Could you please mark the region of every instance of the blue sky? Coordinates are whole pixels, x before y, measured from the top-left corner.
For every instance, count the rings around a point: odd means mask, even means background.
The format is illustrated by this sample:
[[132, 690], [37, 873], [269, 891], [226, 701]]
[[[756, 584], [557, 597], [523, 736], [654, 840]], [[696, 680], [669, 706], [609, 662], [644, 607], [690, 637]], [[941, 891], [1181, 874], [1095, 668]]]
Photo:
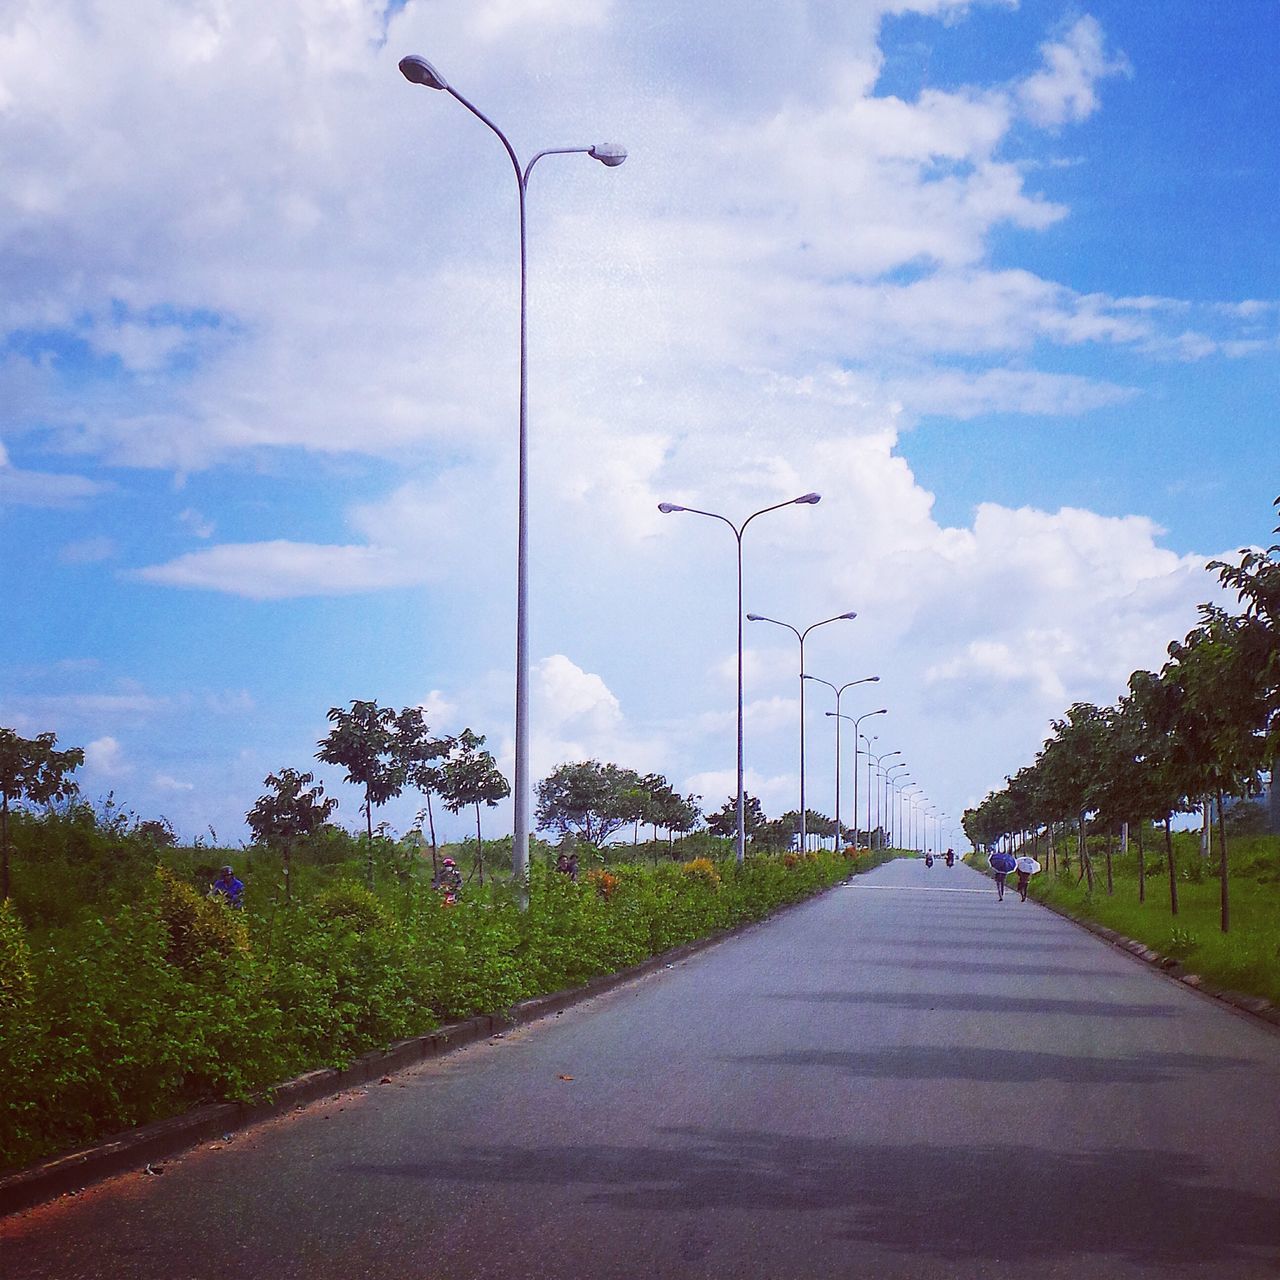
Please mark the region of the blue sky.
[[[876, 672], [879, 749], [901, 749], [923, 791], [953, 816], [1024, 762], [1071, 700], [1112, 700], [1133, 667], [1156, 665], [1214, 590], [1204, 560], [1270, 534], [1280, 342], [1274, 3], [1085, 4], [875, 0], [770, 6], [626, 6], [606, 0], [458, 0], [203, 6], [144, 1], [110, 14], [71, 0], [20, 1], [0, 16], [0, 262], [0, 545], [6, 621], [0, 652], [0, 723], [89, 748], [84, 790], [234, 840], [268, 770], [309, 766], [328, 706], [358, 697], [425, 706], [442, 732], [472, 725], [510, 765], [515, 391], [514, 195], [498, 143], [451, 100], [404, 83], [396, 59], [420, 51], [508, 130], [519, 151], [617, 138], [632, 154], [616, 171], [573, 156], [545, 160], [530, 189], [534, 756], [538, 769], [589, 755], [660, 772], [717, 805], [733, 784], [732, 544], [724, 530], [655, 511], [663, 498], [738, 515], [815, 488], [824, 502], [762, 518], [747, 536], [747, 608], [803, 624], [852, 607], [860, 618], [814, 637], [808, 669], [837, 683]], [[795, 654], [778, 637], [748, 633], [748, 783], [773, 814], [796, 803]], [[810, 794], [831, 787], [831, 742], [819, 701], [810, 703]], [[321, 769], [354, 826], [356, 795]], [[386, 814], [402, 830], [416, 807], [406, 798]]]

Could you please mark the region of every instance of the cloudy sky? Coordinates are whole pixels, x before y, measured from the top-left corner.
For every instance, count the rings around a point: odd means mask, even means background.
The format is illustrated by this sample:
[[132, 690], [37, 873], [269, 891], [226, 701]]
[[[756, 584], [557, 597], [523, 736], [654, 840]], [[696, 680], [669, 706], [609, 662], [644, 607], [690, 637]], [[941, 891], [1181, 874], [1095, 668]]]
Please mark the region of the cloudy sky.
[[[510, 769], [513, 706], [517, 232], [513, 171], [496, 138], [452, 98], [405, 82], [396, 61], [419, 52], [508, 132], [518, 152], [615, 140], [631, 152], [619, 169], [574, 154], [542, 160], [529, 187], [534, 770], [589, 756], [656, 771], [718, 806], [734, 780], [734, 546], [723, 525], [656, 510], [663, 499], [741, 516], [813, 489], [823, 501], [762, 516], [745, 535], [746, 608], [800, 625], [853, 609], [807, 642], [808, 670], [836, 684], [877, 673], [882, 683], [844, 695], [848, 714], [888, 707], [871, 725], [936, 805], [956, 816], [1030, 757], [1071, 700], [1112, 701], [1135, 666], [1156, 666], [1214, 590], [1205, 559], [1268, 536], [1275, 493], [1280, 341], [1277, 0], [1165, 0], [1156, 8], [1116, 0], [779, 0], [767, 6], [635, 0], [9, 0], [0, 13], [0, 724], [87, 748], [84, 791], [234, 841], [268, 770], [309, 767], [330, 706], [358, 698], [427, 706], [439, 731], [476, 728]], [[762, 623], [747, 630], [747, 784], [771, 815], [796, 805], [798, 700], [795, 639]], [[828, 697], [809, 697], [810, 803], [830, 812], [834, 751]], [[355, 826], [357, 794], [320, 767]], [[406, 799], [385, 815], [402, 831], [416, 807]]]

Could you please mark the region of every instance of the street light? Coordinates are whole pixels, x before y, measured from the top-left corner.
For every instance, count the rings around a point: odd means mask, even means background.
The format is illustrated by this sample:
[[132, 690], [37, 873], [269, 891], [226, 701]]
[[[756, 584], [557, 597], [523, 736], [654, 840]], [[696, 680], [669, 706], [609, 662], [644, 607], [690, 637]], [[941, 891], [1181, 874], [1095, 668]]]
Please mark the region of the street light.
[[520, 340], [519, 385], [517, 582], [516, 693], [513, 799], [514, 803], [512, 865], [513, 878], [523, 897], [527, 884], [530, 824], [528, 764], [529, 746], [528, 615], [527, 378], [527, 268], [526, 193], [531, 172], [538, 161], [546, 155], [584, 153], [608, 167], [620, 166], [628, 156], [624, 147], [611, 143], [551, 148], [538, 151], [523, 169], [513, 146], [500, 128], [473, 104], [452, 87], [425, 58], [409, 54], [398, 63], [401, 73], [412, 83], [448, 93], [495, 134], [501, 142], [513, 165], [518, 191], [520, 258]]
[[[876, 756], [870, 749], [872, 739], [868, 739], [863, 734], [863, 741], [867, 742], [868, 770], [867, 810], [869, 845], [871, 837], [871, 807], [872, 791], [871, 776], [872, 762], [874, 759], [877, 775], [881, 770], [882, 761], [901, 754], [901, 750], [897, 750]], [[879, 829], [879, 816], [880, 800], [878, 784], [875, 789], [877, 829]]]
[[814, 491], [788, 501], [770, 506], [752, 513], [739, 526], [720, 514], [667, 502], [658, 503], [658, 510], [664, 514], [684, 512], [700, 515], [723, 522], [733, 531], [737, 545], [737, 772], [735, 853], [737, 864], [742, 865], [745, 855], [743, 696], [743, 610], [742, 537], [746, 528], [757, 516], [791, 505], [816, 505], [822, 496]]
[[840, 620], [854, 620], [857, 616], [856, 612], [850, 611], [811, 624], [802, 632], [790, 624], [763, 615], [747, 614], [747, 620], [768, 622], [791, 631], [798, 638], [800, 653], [800, 850], [803, 854], [807, 849], [807, 814], [805, 794], [805, 694], [804, 643], [809, 633], [816, 628]]
[[907, 848], [914, 850], [916, 846], [914, 842], [914, 816], [916, 809], [916, 802], [923, 793], [919, 783], [913, 780], [902, 788], [901, 795], [906, 804], [904, 815], [906, 827]]
[[[836, 712], [826, 712], [826, 716], [834, 716], [837, 720], [836, 731], [835, 778], [835, 813], [837, 848], [839, 850], [842, 841], [840, 817], [841, 774], [840, 769], [841, 745], [841, 720], [849, 718], [841, 715], [839, 708], [842, 694], [849, 688], [862, 683], [879, 682], [879, 675], [848, 682], [838, 687], [830, 682], [808, 674], [803, 678], [822, 684], [834, 691], [836, 695]], [[855, 842], [856, 846], [856, 791], [855, 793]], [[855, 759], [855, 786], [856, 784], [856, 757]]]
[[[896, 764], [892, 764], [884, 772], [884, 807], [888, 821], [888, 848], [897, 850], [897, 845], [893, 844], [893, 784], [895, 780], [893, 776], [893, 770], [906, 768], [906, 760], [900, 760]], [[903, 773], [902, 777], [910, 777], [910, 773]]]
[[[854, 845], [858, 847], [857, 823], [858, 819], [858, 786], [859, 768], [858, 761], [859, 753], [858, 742], [859, 738], [866, 740], [857, 730], [862, 719], [881, 714], [886, 714], [888, 710], [883, 708], [854, 717], [838, 712], [825, 712], [826, 716], [837, 718], [837, 810], [839, 806], [839, 788], [838, 784], [840, 751], [839, 720], [847, 720], [855, 724], [855, 756], [853, 773], [854, 785], [853, 817], [854, 825]], [[870, 847], [870, 834], [868, 826], [868, 847]]]

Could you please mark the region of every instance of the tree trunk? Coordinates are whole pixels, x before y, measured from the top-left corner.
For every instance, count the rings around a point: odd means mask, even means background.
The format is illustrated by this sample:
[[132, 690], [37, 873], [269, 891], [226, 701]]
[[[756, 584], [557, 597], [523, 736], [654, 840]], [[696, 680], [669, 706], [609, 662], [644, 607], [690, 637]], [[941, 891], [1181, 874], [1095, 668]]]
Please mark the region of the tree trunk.
[[372, 803], [367, 789], [365, 803], [367, 822], [367, 850], [366, 869], [367, 887], [372, 892], [374, 888], [374, 870], [373, 847], [372, 816]]
[[438, 860], [438, 849], [436, 833], [434, 827], [434, 822], [431, 798], [431, 792], [427, 789], [426, 794], [430, 836], [431, 840], [433, 871], [433, 886], [437, 883], [439, 871]]
[[1224, 797], [1220, 789], [1218, 795], [1219, 857], [1220, 898], [1220, 928], [1223, 933], [1229, 932], [1229, 893], [1228, 870], [1228, 852], [1225, 828]]
[[10, 894], [10, 855], [8, 825], [9, 807], [9, 798], [6, 793], [0, 806], [0, 860], [2, 867], [0, 874], [0, 902], [7, 900]]
[[1139, 891], [1139, 904], [1145, 903], [1145, 868], [1143, 838], [1143, 827], [1146, 821], [1139, 821], [1137, 828], [1137, 848]]
[[481, 835], [481, 818], [480, 803], [476, 802], [475, 806], [476, 816], [477, 839], [478, 877], [480, 886], [483, 887], [484, 881], [483, 852], [483, 847]]
[[1164, 821], [1166, 853], [1168, 865], [1168, 869], [1170, 893], [1171, 915], [1175, 917], [1178, 915], [1178, 897], [1173, 843], [1171, 834], [1170, 815], [1166, 814]]
[[1091, 895], [1094, 888], [1094, 877], [1091, 859], [1088, 852], [1087, 843], [1087, 829], [1084, 811], [1081, 812], [1078, 818], [1078, 846], [1081, 865], [1081, 877], [1087, 877], [1087, 892]]

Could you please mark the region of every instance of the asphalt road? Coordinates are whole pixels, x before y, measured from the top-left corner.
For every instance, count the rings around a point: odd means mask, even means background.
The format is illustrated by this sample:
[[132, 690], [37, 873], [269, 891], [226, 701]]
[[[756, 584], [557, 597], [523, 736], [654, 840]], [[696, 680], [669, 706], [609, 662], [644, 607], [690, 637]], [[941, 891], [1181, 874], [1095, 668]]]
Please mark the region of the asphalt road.
[[133, 1174], [0, 1223], [0, 1271], [9, 1280], [61, 1277], [186, 1280], [220, 1277], [393, 1277], [397, 1280], [712, 1277], [752, 1280], [1122, 1277], [1280, 1276], [1280, 1035], [1163, 977], [1012, 892], [999, 905], [989, 881], [968, 869], [901, 861], [674, 966], [555, 1017], [168, 1162], [162, 1175]]

